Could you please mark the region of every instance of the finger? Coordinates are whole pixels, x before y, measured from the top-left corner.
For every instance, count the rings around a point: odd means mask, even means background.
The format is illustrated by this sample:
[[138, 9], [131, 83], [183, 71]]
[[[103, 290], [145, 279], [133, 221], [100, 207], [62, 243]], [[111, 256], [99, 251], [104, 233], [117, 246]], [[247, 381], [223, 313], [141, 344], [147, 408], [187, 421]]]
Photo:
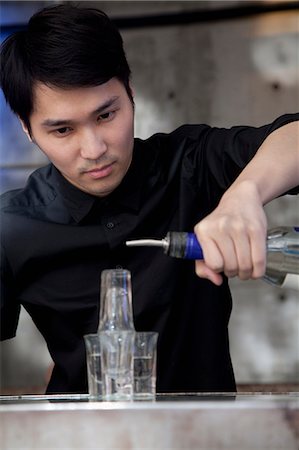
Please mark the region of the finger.
[[[209, 239], [201, 239], [201, 245], [203, 253], [203, 260], [199, 260], [195, 261], [195, 272], [199, 277], [208, 279], [212, 282], [217, 285], [221, 285], [223, 280], [219, 272], [222, 272], [223, 268], [223, 259], [221, 254], [217, 246], [213, 240]], [[207, 264], [206, 259], [210, 262], [211, 266]]]
[[205, 264], [213, 271], [217, 273], [224, 272], [227, 277], [235, 277], [238, 273], [238, 263], [235, 246], [233, 241], [229, 235], [222, 235], [218, 233], [217, 240], [209, 240], [204, 246], [204, 256]]
[[236, 234], [235, 236], [234, 243], [236, 255], [237, 260], [238, 270], [237, 276], [242, 280], [247, 280], [252, 277], [253, 267], [251, 248], [250, 240], [248, 234]]
[[201, 278], [207, 279], [209, 280], [216, 285], [219, 286], [221, 285], [223, 281], [223, 276], [222, 278], [221, 274], [217, 273], [212, 270], [207, 266], [206, 265], [204, 261], [200, 260], [196, 260], [195, 263], [195, 271], [197, 275]]
[[206, 266], [214, 272], [218, 273], [223, 271], [224, 263], [224, 261], [221, 253], [218, 247], [216, 242], [212, 239], [208, 238], [205, 238], [200, 240], [201, 245], [202, 249], [204, 262]]
[[223, 260], [223, 271], [227, 277], [231, 278], [236, 276], [238, 273], [238, 261], [237, 257], [236, 250], [233, 240], [228, 236], [224, 236], [222, 240], [219, 241], [218, 246], [220, 252], [221, 252]]
[[251, 245], [252, 263], [253, 263], [252, 278], [255, 279], [262, 277], [265, 273], [266, 267], [266, 229], [265, 231], [261, 231], [255, 234], [251, 241], [250, 240]]

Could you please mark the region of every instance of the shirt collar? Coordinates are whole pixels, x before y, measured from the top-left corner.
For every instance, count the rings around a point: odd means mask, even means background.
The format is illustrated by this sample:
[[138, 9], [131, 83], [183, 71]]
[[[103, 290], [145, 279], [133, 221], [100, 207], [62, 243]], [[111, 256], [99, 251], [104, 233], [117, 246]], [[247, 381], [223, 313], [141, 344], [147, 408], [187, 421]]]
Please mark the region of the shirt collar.
[[53, 175], [55, 187], [58, 193], [62, 196], [64, 204], [76, 222], [80, 222], [88, 213], [96, 200], [96, 197], [89, 194], [81, 190], [72, 184], [67, 180], [63, 176], [55, 166], [53, 166]]
[[136, 145], [134, 148], [132, 161], [127, 173], [121, 183], [111, 195], [107, 197], [107, 201], [115, 204], [120, 205], [135, 211], [139, 211], [142, 195], [142, 187], [144, 183], [145, 179], [145, 168], [142, 159], [142, 152], [137, 150]]

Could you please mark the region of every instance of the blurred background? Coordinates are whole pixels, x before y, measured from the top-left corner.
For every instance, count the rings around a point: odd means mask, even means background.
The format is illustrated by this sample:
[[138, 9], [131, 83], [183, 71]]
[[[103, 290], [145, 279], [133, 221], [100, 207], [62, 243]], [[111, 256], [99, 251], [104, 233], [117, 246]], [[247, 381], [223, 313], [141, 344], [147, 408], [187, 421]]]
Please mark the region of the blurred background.
[[[168, 132], [184, 123], [205, 123], [213, 126], [226, 127], [237, 125], [264, 125], [282, 114], [299, 111], [299, 1], [112, 1], [76, 2], [102, 9], [115, 20], [122, 33], [129, 62], [131, 66], [136, 108], [136, 137], [146, 138], [156, 132]], [[231, 280], [234, 305], [230, 325], [231, 352], [239, 391], [284, 391], [299, 390], [299, 291], [294, 289], [279, 289], [260, 281], [242, 282]], [[51, 361], [45, 343], [26, 313], [22, 311], [16, 338], [0, 343], [0, 386], [2, 394], [25, 393], [43, 393], [51, 368]], [[8, 109], [0, 93], [1, 122], [0, 181], [0, 192], [23, 186], [29, 174], [36, 168], [48, 163], [37, 148], [27, 140], [18, 121]], [[32, 14], [45, 6], [64, 2], [42, 1], [2, 1], [0, 13], [1, 40], [17, 29], [24, 26]], [[290, 196], [275, 200], [266, 207], [269, 227], [280, 225], [299, 225], [299, 198]]]

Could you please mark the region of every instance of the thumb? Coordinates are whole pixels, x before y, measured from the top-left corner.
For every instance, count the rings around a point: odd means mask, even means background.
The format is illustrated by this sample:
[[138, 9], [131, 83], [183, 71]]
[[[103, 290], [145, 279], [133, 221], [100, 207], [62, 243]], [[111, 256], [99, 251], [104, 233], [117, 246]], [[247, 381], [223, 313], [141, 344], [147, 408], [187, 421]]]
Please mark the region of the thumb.
[[223, 283], [223, 279], [222, 275], [214, 271], [207, 266], [204, 261], [200, 260], [196, 260], [195, 263], [195, 271], [197, 275], [201, 278], [207, 279], [211, 281], [215, 285], [219, 286]]

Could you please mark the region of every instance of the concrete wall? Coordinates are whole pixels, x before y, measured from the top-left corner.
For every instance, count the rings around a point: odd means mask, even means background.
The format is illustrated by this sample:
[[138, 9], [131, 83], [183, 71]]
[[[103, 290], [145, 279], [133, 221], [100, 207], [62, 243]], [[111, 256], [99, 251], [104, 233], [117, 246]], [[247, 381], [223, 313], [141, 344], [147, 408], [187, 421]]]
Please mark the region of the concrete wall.
[[[183, 123], [204, 123], [224, 127], [242, 124], [261, 125], [286, 112], [294, 112], [299, 110], [298, 88], [299, 84], [299, 13], [293, 11], [259, 15], [247, 18], [214, 22], [144, 28], [126, 29], [122, 31], [128, 58], [133, 72], [132, 83], [135, 91], [136, 113], [136, 136], [145, 137], [157, 131], [170, 131]], [[234, 306], [230, 326], [231, 350], [238, 383], [295, 383], [299, 378], [299, 306], [298, 291], [273, 288], [262, 281], [240, 282], [234, 279], [231, 283], [234, 300]], [[2, 344], [2, 386], [11, 389], [19, 385], [23, 391], [32, 386], [44, 384], [49, 358], [44, 345], [27, 316], [23, 313], [17, 339]], [[143, 2], [112, 1], [106, 2], [83, 2], [102, 9], [114, 17], [125, 17], [170, 12], [214, 9], [244, 5], [243, 1], [216, 1], [194, 2], [179, 1]], [[273, 201], [266, 209], [270, 226], [299, 223], [299, 201], [295, 196]], [[47, 2], [21, 2], [30, 9], [32, 5]], [[7, 176], [7, 186], [13, 181]], [[32, 161], [29, 150], [27, 161]]]

